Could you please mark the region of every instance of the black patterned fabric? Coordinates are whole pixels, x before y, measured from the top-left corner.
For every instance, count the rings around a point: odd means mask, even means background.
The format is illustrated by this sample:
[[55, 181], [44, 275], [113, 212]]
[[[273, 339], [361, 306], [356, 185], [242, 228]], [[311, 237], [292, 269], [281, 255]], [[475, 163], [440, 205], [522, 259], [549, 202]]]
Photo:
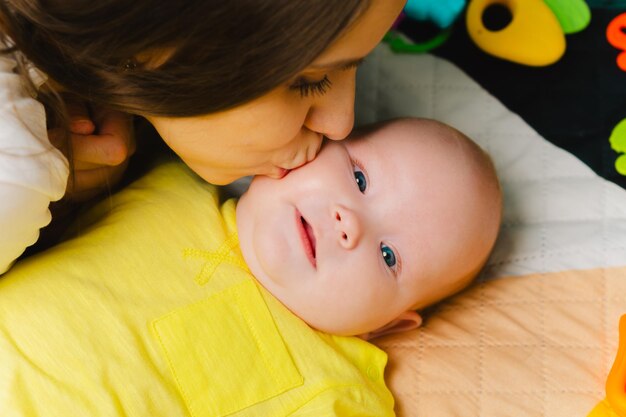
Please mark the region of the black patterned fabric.
[[440, 47], [432, 51], [435, 55], [448, 59], [467, 73], [511, 110], [518, 114], [547, 140], [575, 155], [601, 176], [626, 188], [626, 178], [616, 171], [614, 164], [619, 154], [612, 150], [609, 143], [609, 137], [614, 127], [626, 117], [626, 73], [618, 68], [615, 61], [620, 51], [609, 44], [605, 34], [608, 25], [614, 17], [626, 11], [626, 2], [607, 1], [590, 2], [592, 15], [590, 24], [581, 32], [566, 36], [567, 48], [564, 56], [555, 64], [544, 67], [531, 67], [513, 63], [487, 55], [472, 42], [467, 33], [464, 16], [460, 17], [453, 28], [452, 36]]

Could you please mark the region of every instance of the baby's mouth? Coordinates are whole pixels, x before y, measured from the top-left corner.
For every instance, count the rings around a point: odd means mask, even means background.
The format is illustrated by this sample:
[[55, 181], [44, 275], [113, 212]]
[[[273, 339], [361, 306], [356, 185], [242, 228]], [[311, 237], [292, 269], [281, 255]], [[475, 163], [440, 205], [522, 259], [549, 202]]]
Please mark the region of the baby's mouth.
[[299, 219], [301, 227], [299, 228], [304, 247], [305, 252], [310, 261], [315, 268], [316, 266], [316, 239], [312, 228], [308, 222], [301, 216], [299, 216]]

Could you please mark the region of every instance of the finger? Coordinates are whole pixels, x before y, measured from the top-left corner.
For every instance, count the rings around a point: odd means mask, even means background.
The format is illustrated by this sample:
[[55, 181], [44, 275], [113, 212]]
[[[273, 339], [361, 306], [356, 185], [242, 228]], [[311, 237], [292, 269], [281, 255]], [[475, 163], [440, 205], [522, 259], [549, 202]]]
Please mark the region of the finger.
[[[75, 164], [83, 163], [99, 165], [116, 166], [127, 160], [130, 155], [129, 145], [126, 139], [120, 136], [99, 134], [100, 135], [71, 135], [72, 151], [72, 157]], [[89, 167], [89, 165], [84, 166]]]
[[126, 143], [126, 148], [129, 156], [135, 152], [135, 145], [133, 123], [133, 119], [131, 115], [122, 112], [111, 110], [97, 109], [94, 113], [94, 117], [98, 126], [98, 133], [102, 135], [109, 135], [118, 137]]
[[79, 100], [72, 98], [66, 97], [64, 98], [69, 119], [69, 128], [72, 133], [87, 135], [94, 133], [96, 127], [90, 115], [89, 109], [84, 101]]

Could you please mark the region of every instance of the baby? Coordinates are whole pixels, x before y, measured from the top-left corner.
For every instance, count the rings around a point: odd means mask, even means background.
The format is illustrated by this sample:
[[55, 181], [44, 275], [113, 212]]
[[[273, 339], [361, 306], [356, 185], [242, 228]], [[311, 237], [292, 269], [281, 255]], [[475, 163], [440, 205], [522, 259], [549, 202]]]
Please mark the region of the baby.
[[363, 339], [420, 326], [419, 310], [465, 287], [482, 267], [494, 243], [500, 223], [501, 194], [490, 159], [460, 132], [432, 120], [402, 119], [363, 129], [347, 141], [326, 143], [316, 159], [279, 180], [256, 177], [243, 197], [219, 205], [217, 188], [204, 183], [180, 163], [165, 163], [81, 217], [75, 238], [21, 261], [0, 280], [0, 409], [3, 415], [36, 416], [305, 416], [394, 416], [392, 396], [384, 384], [385, 353]]
[[314, 327], [333, 334], [375, 336], [393, 331], [417, 327], [421, 322], [418, 310], [458, 291], [468, 284], [484, 264], [496, 238], [501, 218], [501, 195], [494, 168], [488, 156], [462, 133], [437, 121], [424, 119], [401, 119], [360, 130], [348, 141], [327, 143], [315, 161], [290, 173], [280, 181], [258, 176], [237, 205], [237, 223], [243, 255], [256, 279], [295, 314]]

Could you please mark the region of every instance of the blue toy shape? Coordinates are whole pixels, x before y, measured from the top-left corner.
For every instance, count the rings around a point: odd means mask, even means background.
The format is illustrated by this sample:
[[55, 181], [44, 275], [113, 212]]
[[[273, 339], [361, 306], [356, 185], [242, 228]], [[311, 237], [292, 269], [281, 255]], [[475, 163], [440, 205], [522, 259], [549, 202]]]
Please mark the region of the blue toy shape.
[[415, 20], [422, 21], [431, 21], [437, 26], [442, 29], [448, 28], [458, 17], [465, 7], [466, 0], [408, 0], [405, 6], [404, 11], [406, 15]]

